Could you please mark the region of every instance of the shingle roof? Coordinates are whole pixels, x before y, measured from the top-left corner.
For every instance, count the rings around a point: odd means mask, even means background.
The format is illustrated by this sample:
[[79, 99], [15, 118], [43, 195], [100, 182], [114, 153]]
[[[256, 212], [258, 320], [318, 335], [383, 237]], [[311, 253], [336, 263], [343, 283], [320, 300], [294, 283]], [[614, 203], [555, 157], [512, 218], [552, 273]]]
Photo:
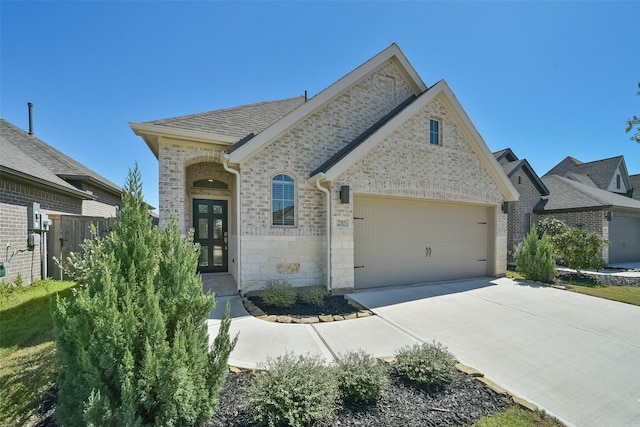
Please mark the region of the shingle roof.
[[258, 134], [279, 120], [304, 103], [306, 99], [302, 96], [280, 100], [263, 102], [201, 113], [151, 121], [145, 123], [192, 131], [195, 130], [234, 137], [241, 139], [250, 134]]
[[[562, 176], [567, 176], [568, 172], [587, 176], [594, 185], [601, 189], [606, 190], [609, 186], [616, 170], [623, 161], [623, 155], [586, 163], [581, 162], [575, 158], [569, 157], [566, 158], [543, 176], [557, 175]], [[581, 180], [585, 185], [590, 183], [586, 180]]]
[[550, 192], [549, 196], [544, 198], [541, 204], [535, 207], [534, 212], [544, 212], [560, 210], [583, 210], [591, 208], [599, 208], [612, 207], [638, 209], [640, 212], [640, 202], [631, 198], [605, 190], [600, 189], [574, 180], [557, 175], [551, 175], [549, 176], [544, 176], [542, 180]]
[[0, 140], [2, 148], [2, 156], [0, 156], [0, 166], [6, 171], [29, 176], [41, 181], [45, 181], [55, 187], [62, 189], [79, 191], [61, 177], [78, 180], [87, 180], [117, 194], [122, 191], [120, 187], [41, 140], [17, 127], [5, 120], [0, 118]]
[[505, 148], [507, 149], [500, 150], [493, 153], [495, 159], [501, 164], [509, 162], [513, 162], [518, 160], [518, 158], [513, 151], [509, 148]]
[[629, 180], [631, 188], [632, 188], [631, 195], [635, 200], [640, 200], [640, 174], [636, 174], [634, 175], [629, 175]]
[[[526, 159], [517, 160], [506, 163], [501, 163], [502, 168], [505, 173], [509, 178], [519, 170], [523, 169], [526, 174], [542, 196], [545, 196], [549, 194], [549, 190], [535, 172]], [[511, 153], [515, 158], [515, 156], [509, 149], [509, 153]], [[507, 158], [504, 156], [503, 160]]]

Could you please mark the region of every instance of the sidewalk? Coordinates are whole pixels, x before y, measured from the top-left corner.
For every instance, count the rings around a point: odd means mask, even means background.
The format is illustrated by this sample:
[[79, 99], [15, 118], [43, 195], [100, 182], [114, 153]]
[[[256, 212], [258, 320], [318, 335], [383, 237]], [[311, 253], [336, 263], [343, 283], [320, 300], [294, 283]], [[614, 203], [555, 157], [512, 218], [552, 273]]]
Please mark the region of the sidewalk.
[[238, 343], [229, 360], [230, 365], [253, 369], [264, 363], [268, 358], [291, 352], [298, 354], [318, 354], [329, 362], [342, 351], [361, 348], [377, 357], [392, 356], [401, 346], [436, 340], [445, 345], [460, 362], [477, 369], [503, 388], [532, 402], [569, 425], [587, 426], [620, 425], [640, 425], [640, 307], [526, 283], [520, 284], [510, 279], [482, 278], [470, 281], [352, 293], [348, 296], [374, 312], [376, 316], [338, 322], [301, 325], [271, 323], [257, 319], [247, 313], [239, 297], [219, 298], [209, 322], [210, 341], [216, 336], [226, 301], [232, 305], [231, 335], [240, 333]]

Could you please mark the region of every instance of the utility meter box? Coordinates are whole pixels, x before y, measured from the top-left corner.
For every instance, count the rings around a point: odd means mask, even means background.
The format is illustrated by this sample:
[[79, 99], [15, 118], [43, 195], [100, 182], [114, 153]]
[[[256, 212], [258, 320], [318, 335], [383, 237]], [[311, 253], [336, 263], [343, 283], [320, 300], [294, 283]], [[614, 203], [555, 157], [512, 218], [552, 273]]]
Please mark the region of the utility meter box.
[[33, 202], [27, 205], [27, 213], [28, 219], [27, 228], [30, 230], [40, 230], [41, 225], [40, 210], [40, 204], [36, 202]]
[[30, 233], [28, 237], [28, 246], [31, 251], [35, 245], [39, 245], [40, 243], [40, 234], [36, 233]]
[[53, 221], [49, 220], [48, 215], [44, 213], [43, 212], [40, 216], [40, 229], [43, 231], [49, 231], [49, 228], [52, 222]]
[[5, 264], [2, 262], [0, 262], [0, 278], [3, 277], [5, 277], [6, 273], [6, 271]]

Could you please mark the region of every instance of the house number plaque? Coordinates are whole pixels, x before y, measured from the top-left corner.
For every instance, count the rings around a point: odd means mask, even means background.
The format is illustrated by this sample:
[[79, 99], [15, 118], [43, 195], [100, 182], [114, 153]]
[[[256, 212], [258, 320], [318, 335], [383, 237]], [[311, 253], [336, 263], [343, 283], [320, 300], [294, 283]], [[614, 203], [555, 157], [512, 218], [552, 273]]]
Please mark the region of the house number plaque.
[[349, 225], [349, 219], [342, 218], [338, 218], [337, 221], [337, 227], [348, 227]]

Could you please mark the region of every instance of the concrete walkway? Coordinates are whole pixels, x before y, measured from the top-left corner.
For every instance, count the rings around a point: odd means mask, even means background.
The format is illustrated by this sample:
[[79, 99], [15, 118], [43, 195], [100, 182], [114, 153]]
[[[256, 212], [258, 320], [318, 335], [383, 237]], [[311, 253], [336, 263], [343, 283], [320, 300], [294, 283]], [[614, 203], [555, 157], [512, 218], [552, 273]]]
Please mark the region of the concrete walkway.
[[257, 368], [269, 358], [291, 352], [298, 354], [319, 354], [330, 362], [334, 355], [348, 350], [361, 348], [377, 357], [392, 356], [398, 348], [418, 342], [436, 340], [446, 345], [458, 360], [479, 370], [495, 382], [513, 393], [533, 402], [569, 425], [584, 426], [640, 426], [640, 307], [610, 301], [541, 286], [521, 285], [507, 278], [495, 280], [485, 278], [469, 281], [353, 293], [348, 296], [375, 312], [377, 316], [339, 322], [304, 325], [275, 324], [256, 319], [246, 312], [239, 297], [220, 298], [209, 322], [211, 341], [216, 336], [224, 304], [229, 301], [232, 307], [232, 334], [239, 332], [239, 341], [229, 360], [230, 365], [248, 368]]

